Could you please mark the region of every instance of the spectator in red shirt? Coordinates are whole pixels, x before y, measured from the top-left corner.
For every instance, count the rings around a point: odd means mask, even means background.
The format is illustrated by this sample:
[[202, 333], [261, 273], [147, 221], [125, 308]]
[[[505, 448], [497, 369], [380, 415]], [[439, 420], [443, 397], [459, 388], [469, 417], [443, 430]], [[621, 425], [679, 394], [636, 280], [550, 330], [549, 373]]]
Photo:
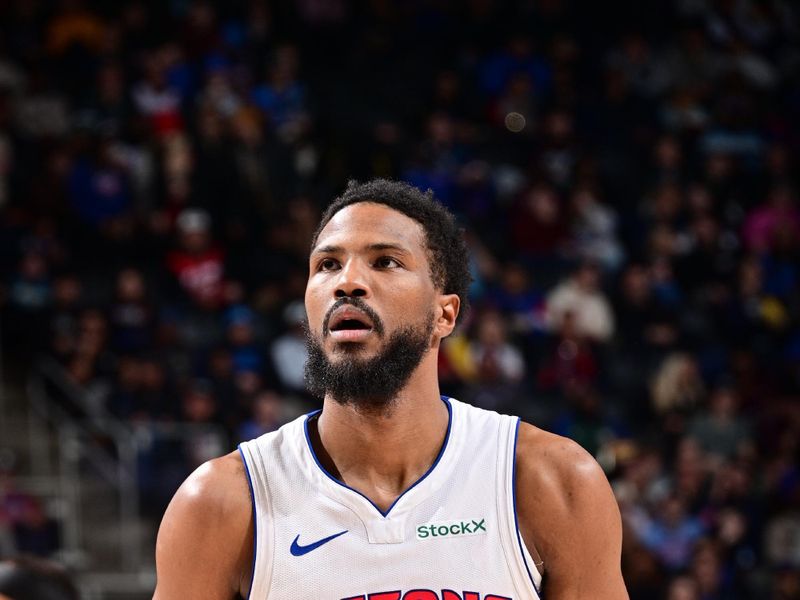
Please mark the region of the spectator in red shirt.
[[210, 232], [210, 218], [206, 212], [198, 209], [187, 209], [180, 213], [176, 222], [178, 236], [179, 248], [167, 256], [167, 267], [176, 278], [181, 288], [193, 303], [200, 307], [213, 310], [220, 306], [223, 298], [224, 276], [224, 256], [222, 250], [214, 244]]

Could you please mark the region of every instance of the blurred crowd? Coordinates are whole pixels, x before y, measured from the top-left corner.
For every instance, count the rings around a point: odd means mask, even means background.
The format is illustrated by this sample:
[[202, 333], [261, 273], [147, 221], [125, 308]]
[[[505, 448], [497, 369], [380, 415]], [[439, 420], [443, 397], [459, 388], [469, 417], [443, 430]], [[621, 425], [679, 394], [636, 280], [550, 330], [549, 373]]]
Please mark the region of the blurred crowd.
[[[309, 241], [321, 211], [350, 178], [392, 177], [432, 190], [462, 221], [473, 254], [472, 312], [443, 348], [440, 367], [443, 392], [484, 407], [508, 411], [580, 442], [605, 467], [620, 504], [625, 527], [624, 573], [633, 600], [800, 599], [800, 215], [797, 156], [800, 149], [800, 8], [789, 0], [655, 0], [647, 2], [389, 0], [165, 1], [20, 0], [0, 3], [0, 267], [2, 274], [2, 339], [6, 372], [26, 373], [45, 356], [84, 399], [78, 409], [153, 431], [151, 448], [140, 457], [145, 505], [156, 516], [190, 468], [240, 441], [273, 429], [317, 403], [304, 390], [303, 298]], [[215, 426], [231, 444], [202, 440], [159, 440], [159, 428], [172, 422]], [[0, 492], [0, 529], [17, 530], [25, 523], [11, 493]], [[52, 552], [56, 532], [38, 548]]]

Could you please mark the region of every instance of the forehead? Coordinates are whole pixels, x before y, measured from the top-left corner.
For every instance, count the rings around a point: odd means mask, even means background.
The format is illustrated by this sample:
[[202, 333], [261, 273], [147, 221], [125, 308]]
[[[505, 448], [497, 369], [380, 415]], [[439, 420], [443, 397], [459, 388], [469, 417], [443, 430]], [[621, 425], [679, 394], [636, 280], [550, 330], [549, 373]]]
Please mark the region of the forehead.
[[343, 246], [354, 244], [391, 243], [401, 245], [410, 251], [424, 252], [426, 247], [424, 230], [421, 224], [401, 212], [382, 204], [371, 202], [360, 202], [346, 207], [336, 213], [321, 231], [316, 244], [317, 248], [330, 245]]

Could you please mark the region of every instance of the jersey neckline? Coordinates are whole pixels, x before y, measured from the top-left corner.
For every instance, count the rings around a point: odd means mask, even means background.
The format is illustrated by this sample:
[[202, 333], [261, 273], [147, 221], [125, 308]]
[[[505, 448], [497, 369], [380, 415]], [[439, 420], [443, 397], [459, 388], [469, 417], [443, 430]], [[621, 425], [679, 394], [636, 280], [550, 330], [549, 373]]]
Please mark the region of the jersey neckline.
[[307, 414], [303, 423], [303, 429], [307, 448], [317, 467], [325, 477], [342, 488], [356, 494], [368, 502], [384, 519], [388, 518], [391, 511], [403, 498], [431, 475], [443, 457], [450, 441], [453, 421], [453, 409], [449, 398], [445, 396], [439, 396], [448, 409], [448, 422], [444, 442], [435, 460], [424, 474], [400, 494], [384, 512], [366, 495], [333, 476], [320, 462], [312, 445], [310, 438], [308, 425], [311, 419], [318, 417], [322, 413], [322, 408]]

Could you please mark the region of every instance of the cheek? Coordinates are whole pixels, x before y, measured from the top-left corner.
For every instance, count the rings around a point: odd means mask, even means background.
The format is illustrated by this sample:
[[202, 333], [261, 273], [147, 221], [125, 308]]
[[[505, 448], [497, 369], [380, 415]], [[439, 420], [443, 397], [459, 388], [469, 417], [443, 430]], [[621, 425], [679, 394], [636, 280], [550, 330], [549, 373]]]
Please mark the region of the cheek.
[[319, 292], [312, 289], [307, 289], [305, 296], [305, 305], [309, 326], [312, 331], [317, 331], [320, 329], [322, 321], [324, 317], [324, 303], [321, 298]]
[[417, 287], [410, 287], [404, 290], [397, 289], [387, 300], [386, 306], [388, 310], [386, 311], [387, 315], [391, 315], [393, 320], [399, 326], [403, 326], [411, 323], [415, 323], [424, 316], [435, 310], [434, 302], [435, 296], [431, 291]]

